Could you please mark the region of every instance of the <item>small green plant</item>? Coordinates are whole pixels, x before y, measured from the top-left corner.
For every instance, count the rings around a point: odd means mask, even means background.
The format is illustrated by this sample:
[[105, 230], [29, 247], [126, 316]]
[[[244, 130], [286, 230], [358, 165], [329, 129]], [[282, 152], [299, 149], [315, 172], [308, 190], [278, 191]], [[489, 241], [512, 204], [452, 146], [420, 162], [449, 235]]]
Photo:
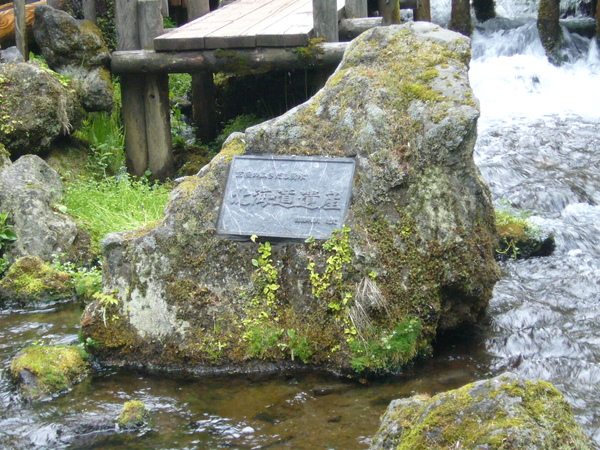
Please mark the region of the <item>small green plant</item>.
[[500, 242], [496, 252], [514, 259], [519, 258], [522, 254], [522, 250], [519, 246], [526, 243], [529, 240], [538, 238], [541, 234], [541, 230], [530, 222], [530, 212], [526, 211], [518, 211], [503, 202], [502, 206], [495, 211], [496, 223]]
[[381, 329], [373, 328], [365, 339], [358, 339], [349, 343], [350, 349], [354, 356], [350, 362], [354, 370], [361, 372], [367, 369], [374, 371], [388, 370], [396, 368], [412, 359], [419, 352], [418, 340], [422, 327], [421, 321], [415, 317], [404, 321], [398, 325], [392, 332]]
[[[112, 308], [118, 306], [119, 300], [112, 294], [108, 294], [101, 292], [93, 294], [93, 298], [99, 302], [103, 320], [105, 327], [107, 327], [106, 316], [107, 310]], [[114, 314], [113, 313], [112, 320], [118, 319], [118, 315]]]
[[[259, 243], [258, 253], [261, 255], [256, 259], [252, 259], [252, 263], [257, 269], [255, 276], [254, 282], [257, 289], [254, 297], [250, 302], [255, 306], [263, 305], [266, 315], [273, 313], [277, 303], [277, 295], [276, 293], [280, 286], [278, 283], [278, 271], [273, 263], [272, 256], [272, 248], [269, 242]], [[253, 242], [256, 242], [257, 236], [253, 235], [251, 238]]]
[[306, 268], [309, 272], [313, 295], [318, 298], [328, 300], [328, 305], [331, 310], [336, 311], [340, 311], [347, 306], [352, 297], [352, 293], [346, 291], [343, 281], [343, 268], [352, 261], [352, 251], [349, 245], [349, 228], [344, 227], [340, 230], [334, 230], [331, 237], [323, 243], [323, 250], [330, 253], [326, 262], [326, 266], [323, 272], [320, 274], [314, 262], [310, 262]]
[[265, 120], [252, 114], [242, 114], [223, 124], [223, 129], [220, 135], [209, 146], [214, 153], [218, 153], [226, 139], [234, 132], [244, 132], [248, 128]]
[[263, 325], [255, 325], [250, 327], [243, 337], [245, 341], [247, 341], [249, 345], [251, 356], [261, 358], [265, 358], [270, 349], [277, 348], [277, 344], [284, 331], [276, 327]]
[[90, 172], [98, 177], [105, 177], [111, 175], [115, 175], [123, 170], [125, 163], [125, 154], [124, 150], [125, 140], [120, 115], [116, 107], [111, 113], [103, 112], [98, 112], [90, 113], [84, 121], [82, 128], [76, 134], [77, 137], [86, 142], [89, 146], [88, 164], [87, 167]]
[[2, 249], [7, 245], [17, 240], [17, 235], [14, 233], [12, 225], [8, 223], [8, 213], [0, 213], [0, 277], [4, 274], [10, 265], [8, 261], [1, 256], [3, 253]]
[[83, 267], [77, 267], [73, 262], [61, 262], [61, 257], [58, 255], [53, 255], [53, 259], [52, 266], [55, 270], [69, 274], [72, 279], [77, 298], [85, 301], [93, 299], [95, 294], [101, 292], [102, 288], [102, 267], [93, 267], [89, 268]]

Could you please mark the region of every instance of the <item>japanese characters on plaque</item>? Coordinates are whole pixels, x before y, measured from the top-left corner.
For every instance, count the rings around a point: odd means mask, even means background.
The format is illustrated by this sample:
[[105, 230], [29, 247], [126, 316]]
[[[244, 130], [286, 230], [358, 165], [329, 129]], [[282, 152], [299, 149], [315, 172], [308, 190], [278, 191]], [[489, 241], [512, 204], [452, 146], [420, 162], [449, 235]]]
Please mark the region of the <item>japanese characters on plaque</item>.
[[350, 201], [355, 163], [353, 159], [340, 158], [264, 156], [241, 155], [233, 158], [221, 207], [217, 228], [218, 234], [241, 237], [255, 235], [262, 237], [305, 239], [311, 237], [318, 239], [327, 239], [333, 230], [339, 228], [343, 225]]

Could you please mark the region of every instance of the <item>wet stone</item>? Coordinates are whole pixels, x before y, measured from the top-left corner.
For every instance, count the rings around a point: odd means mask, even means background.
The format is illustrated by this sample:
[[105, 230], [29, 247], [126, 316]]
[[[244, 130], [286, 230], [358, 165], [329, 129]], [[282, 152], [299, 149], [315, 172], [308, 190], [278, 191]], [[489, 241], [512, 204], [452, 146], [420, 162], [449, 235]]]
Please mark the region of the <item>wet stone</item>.
[[304, 239], [308, 238], [323, 239], [330, 237], [333, 230], [342, 228], [350, 202], [355, 163], [353, 159], [345, 158], [258, 156], [244, 155], [234, 157], [229, 174], [220, 213], [217, 230], [219, 234], [232, 237], [248, 237], [253, 235], [274, 238]]

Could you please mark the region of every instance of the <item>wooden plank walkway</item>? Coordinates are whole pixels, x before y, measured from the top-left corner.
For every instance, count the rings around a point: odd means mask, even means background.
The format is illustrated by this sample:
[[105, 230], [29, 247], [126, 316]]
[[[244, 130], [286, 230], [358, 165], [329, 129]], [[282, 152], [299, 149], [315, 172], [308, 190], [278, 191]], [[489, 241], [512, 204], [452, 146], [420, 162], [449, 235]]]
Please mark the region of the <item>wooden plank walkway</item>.
[[[155, 51], [182, 51], [212, 49], [305, 46], [313, 35], [313, 9], [312, 0], [237, 0], [210, 13], [154, 39]], [[342, 19], [344, 12], [345, 0], [337, 0], [338, 17]]]

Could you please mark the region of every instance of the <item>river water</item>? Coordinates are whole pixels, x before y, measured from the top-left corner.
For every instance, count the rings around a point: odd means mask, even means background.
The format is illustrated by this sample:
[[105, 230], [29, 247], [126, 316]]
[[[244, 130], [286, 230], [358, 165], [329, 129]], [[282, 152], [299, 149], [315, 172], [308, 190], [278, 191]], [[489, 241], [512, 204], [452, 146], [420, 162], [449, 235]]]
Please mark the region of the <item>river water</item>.
[[[510, 370], [527, 377], [548, 380], [564, 392], [582, 426], [600, 446], [600, 236], [600, 61], [596, 45], [576, 38], [569, 51], [571, 62], [558, 69], [546, 63], [533, 23], [494, 21], [474, 33], [470, 79], [482, 109], [475, 157], [499, 207], [505, 205], [530, 211], [534, 223], [556, 236], [557, 249], [551, 257], [501, 263], [505, 274], [496, 287], [486, 320], [471, 335], [444, 337], [432, 357], [419, 362], [399, 376], [362, 385], [317, 373], [295, 373], [278, 375], [222, 377], [197, 380], [171, 378], [107, 370], [82, 383], [66, 396], [32, 405], [22, 403], [6, 375], [11, 359], [20, 348], [35, 343], [53, 344], [76, 342], [81, 308], [62, 304], [46, 310], [0, 311], [0, 448], [179, 448], [195, 449], [238, 448], [367, 449], [370, 436], [376, 432], [381, 414], [392, 399], [419, 393], [437, 393]], [[143, 400], [154, 413], [149, 428], [132, 433], [116, 433], [113, 423], [125, 402], [132, 399]], [[499, 1], [499, 8], [506, 13], [510, 8]]]

